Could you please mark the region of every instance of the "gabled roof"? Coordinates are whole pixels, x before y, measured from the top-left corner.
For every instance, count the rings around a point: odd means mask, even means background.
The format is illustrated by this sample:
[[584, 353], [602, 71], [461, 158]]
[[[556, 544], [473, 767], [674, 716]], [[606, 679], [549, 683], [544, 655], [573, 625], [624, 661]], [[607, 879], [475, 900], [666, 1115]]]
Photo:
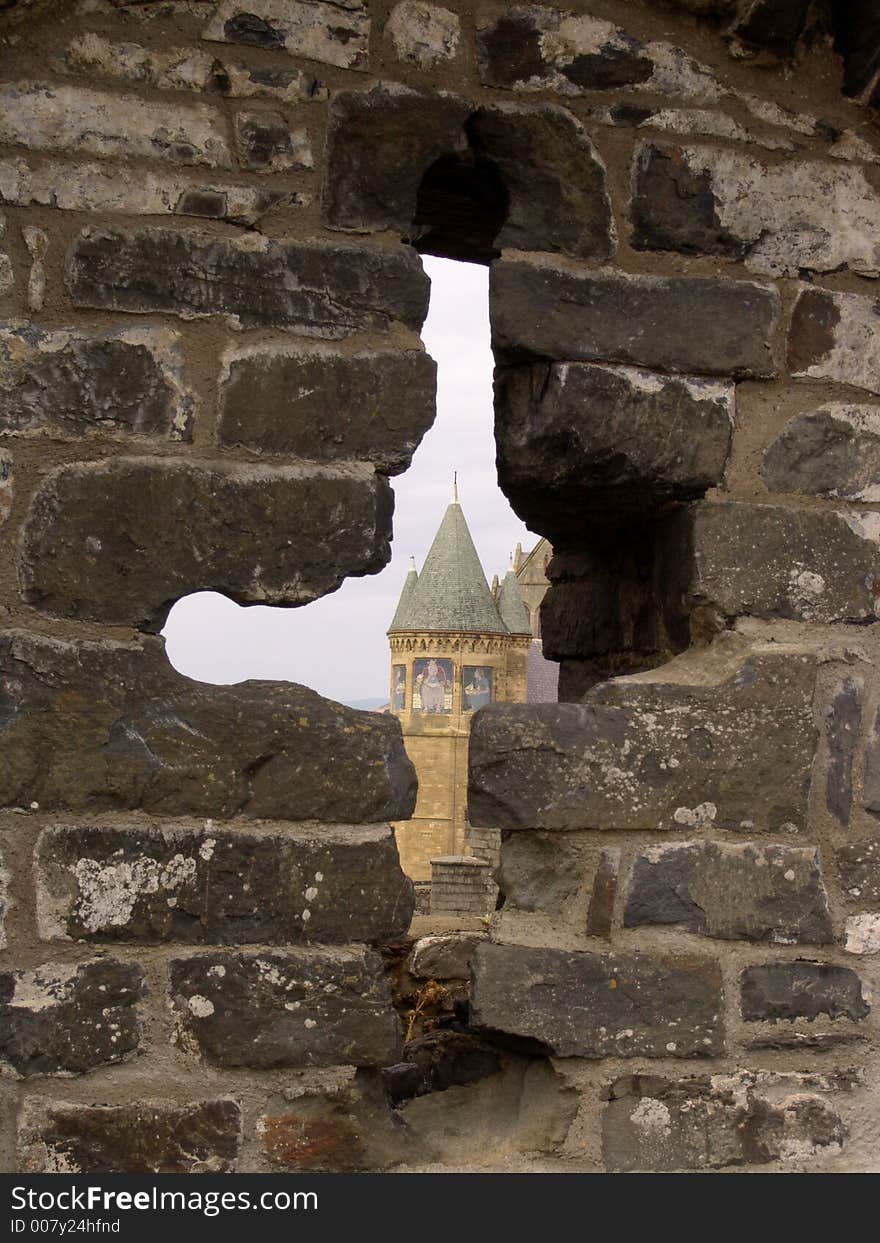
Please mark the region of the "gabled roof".
[[420, 573], [410, 584], [415, 571], [410, 570], [389, 633], [403, 630], [449, 632], [508, 633], [492, 597], [460, 504], [455, 500], [448, 507]]
[[497, 597], [497, 609], [506, 628], [511, 634], [531, 635], [531, 623], [528, 611], [523, 601], [515, 572], [511, 567], [501, 582]]

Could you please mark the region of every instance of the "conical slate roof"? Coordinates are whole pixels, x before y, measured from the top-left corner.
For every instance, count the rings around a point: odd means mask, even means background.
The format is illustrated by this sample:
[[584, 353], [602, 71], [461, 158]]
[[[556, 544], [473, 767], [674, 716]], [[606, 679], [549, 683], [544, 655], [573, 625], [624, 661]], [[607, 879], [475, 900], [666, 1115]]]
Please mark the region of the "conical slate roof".
[[522, 599], [516, 575], [511, 567], [506, 574], [499, 587], [497, 598], [497, 609], [506, 628], [512, 634], [531, 635], [531, 623], [528, 611]]
[[508, 633], [492, 597], [460, 505], [457, 500], [449, 504], [421, 572], [409, 587], [414, 570], [408, 576], [389, 633], [403, 630], [414, 631]]
[[418, 579], [414, 558], [410, 558], [410, 566], [401, 593], [397, 608], [391, 623], [388, 634], [393, 631], [408, 628], [402, 624], [402, 620], [405, 616]]

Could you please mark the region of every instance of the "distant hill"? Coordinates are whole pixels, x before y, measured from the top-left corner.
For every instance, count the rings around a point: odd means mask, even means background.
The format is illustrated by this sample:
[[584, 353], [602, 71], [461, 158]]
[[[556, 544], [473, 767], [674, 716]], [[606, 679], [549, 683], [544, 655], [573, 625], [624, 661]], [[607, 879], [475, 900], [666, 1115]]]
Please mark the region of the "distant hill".
[[345, 700], [341, 701], [347, 706], [357, 709], [367, 711], [377, 710], [387, 706], [388, 702], [387, 696], [378, 698], [368, 698], [357, 700]]

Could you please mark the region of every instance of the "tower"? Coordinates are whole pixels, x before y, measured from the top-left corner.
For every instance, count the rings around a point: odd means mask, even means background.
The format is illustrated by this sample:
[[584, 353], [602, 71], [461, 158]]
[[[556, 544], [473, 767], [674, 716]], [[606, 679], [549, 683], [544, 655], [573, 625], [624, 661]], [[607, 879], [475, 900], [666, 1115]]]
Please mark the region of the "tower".
[[467, 742], [473, 712], [493, 702], [525, 702], [531, 626], [512, 568], [501, 583], [496, 600], [489, 588], [456, 493], [442, 520], [420, 573], [411, 565], [388, 633], [391, 651], [391, 710], [401, 721], [406, 750], [418, 773], [419, 795], [413, 819], [395, 826], [403, 868], [418, 882], [430, 879], [432, 858], [473, 853], [489, 859], [495, 847], [483, 831], [472, 832], [466, 818]]

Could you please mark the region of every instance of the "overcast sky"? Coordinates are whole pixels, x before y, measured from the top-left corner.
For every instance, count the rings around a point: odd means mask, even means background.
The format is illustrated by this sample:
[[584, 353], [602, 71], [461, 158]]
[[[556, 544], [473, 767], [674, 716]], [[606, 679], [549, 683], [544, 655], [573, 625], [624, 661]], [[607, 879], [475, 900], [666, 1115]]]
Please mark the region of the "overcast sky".
[[458, 470], [460, 500], [488, 579], [504, 573], [517, 540], [529, 549], [536, 541], [510, 509], [497, 486], [492, 428], [492, 357], [489, 344], [487, 267], [424, 257], [423, 262], [432, 283], [429, 315], [422, 336], [428, 351], [438, 363], [438, 412], [435, 424], [423, 440], [408, 471], [392, 480], [395, 496], [393, 558], [380, 575], [347, 580], [338, 591], [300, 608], [241, 607], [216, 593], [198, 593], [176, 603], [164, 630], [170, 662], [182, 673], [205, 682], [230, 683], [252, 678], [298, 681], [344, 703], [388, 696], [389, 647], [386, 635], [412, 555], [420, 569], [452, 494], [452, 471]]

